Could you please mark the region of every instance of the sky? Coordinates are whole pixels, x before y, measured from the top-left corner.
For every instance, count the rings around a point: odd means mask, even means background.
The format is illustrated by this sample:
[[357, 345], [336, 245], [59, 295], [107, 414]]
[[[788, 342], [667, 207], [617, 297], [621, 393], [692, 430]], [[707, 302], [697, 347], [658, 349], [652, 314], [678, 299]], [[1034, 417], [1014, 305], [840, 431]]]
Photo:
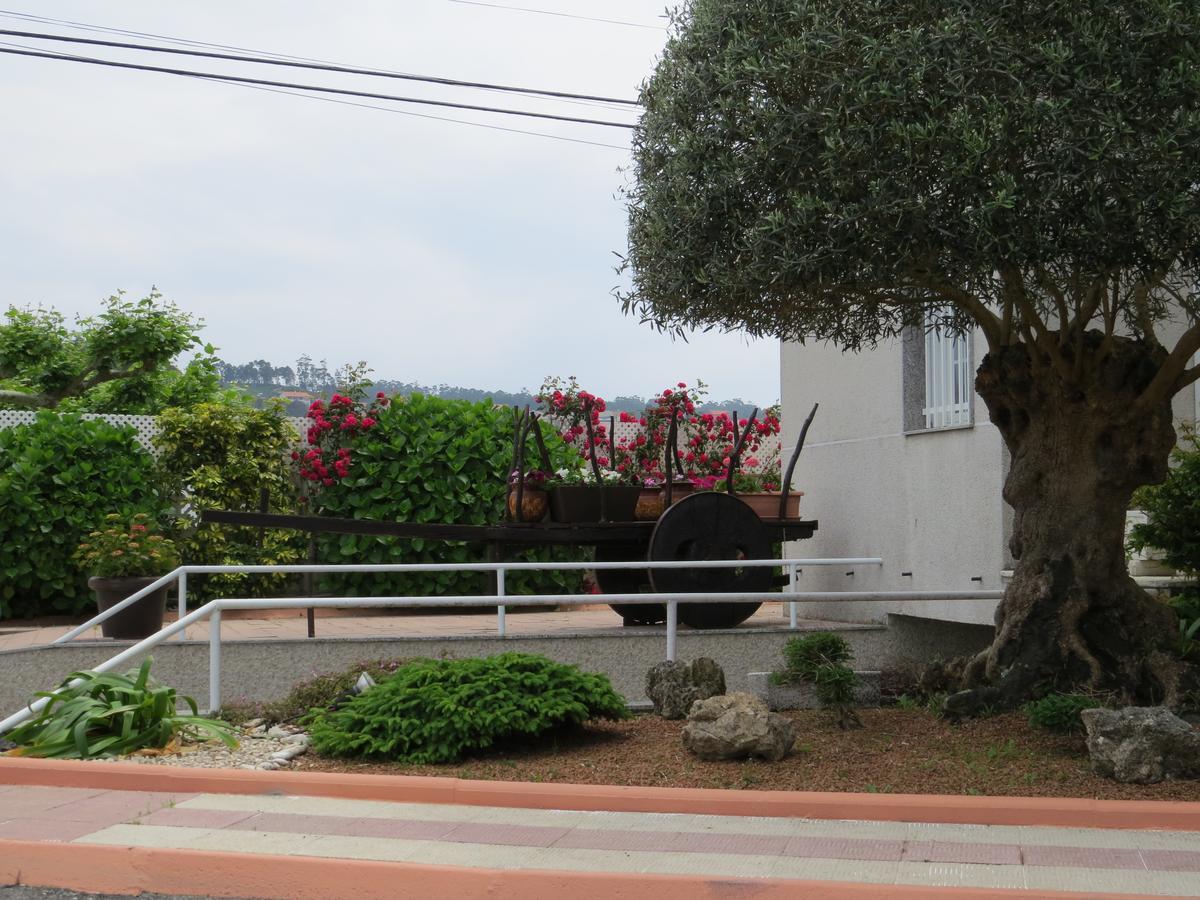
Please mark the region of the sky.
[[[623, 314], [613, 292], [626, 282], [615, 270], [626, 245], [622, 185], [629, 181], [629, 130], [369, 100], [354, 102], [609, 145], [574, 143], [162, 74], [0, 54], [0, 277], [5, 305], [47, 305], [71, 315], [96, 313], [101, 299], [120, 289], [140, 297], [154, 285], [170, 300], [206, 321], [204, 335], [230, 363], [264, 358], [283, 366], [304, 353], [335, 366], [365, 359], [379, 378], [508, 390], [537, 387], [547, 374], [572, 375], [601, 396], [649, 395], [680, 381], [704, 380], [712, 397], [772, 402], [779, 396], [779, 344], [732, 334], [697, 334], [678, 342]], [[274, 0], [165, 3], [149, 0], [43, 1], [0, 10], [0, 28], [163, 44], [163, 39], [134, 38], [15, 18], [18, 13], [393, 71], [631, 99], [652, 70], [666, 38], [664, 9], [654, 0], [488, 0], [531, 9], [634, 23], [614, 24], [445, 0], [338, 3]], [[116, 60], [625, 122], [635, 121], [636, 110], [376, 78], [46, 42], [0, 34], [0, 42]]]

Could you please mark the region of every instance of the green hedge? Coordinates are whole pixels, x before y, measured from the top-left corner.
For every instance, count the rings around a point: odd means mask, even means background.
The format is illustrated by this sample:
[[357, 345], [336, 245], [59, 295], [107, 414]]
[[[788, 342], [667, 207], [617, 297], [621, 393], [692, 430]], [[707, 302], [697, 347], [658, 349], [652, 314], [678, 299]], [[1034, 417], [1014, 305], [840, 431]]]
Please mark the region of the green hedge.
[[86, 586], [87, 573], [80, 572], [70, 558], [84, 536], [99, 527], [107, 514], [146, 512], [158, 518], [164, 510], [152, 457], [136, 442], [134, 428], [113, 426], [99, 420], [84, 421], [79, 415], [40, 411], [34, 422], [0, 431], [0, 545], [0, 618], [39, 616], [54, 613], [76, 613], [91, 609], [93, 600]]
[[[304, 561], [307, 538], [294, 531], [199, 523], [199, 513], [208, 509], [258, 510], [262, 490], [266, 490], [270, 511], [278, 513], [296, 512], [296, 489], [291, 475], [289, 457], [296, 444], [296, 433], [277, 408], [261, 409], [230, 403], [201, 403], [190, 408], [167, 408], [158, 418], [159, 432], [154, 442], [159, 451], [158, 465], [165, 492], [178, 508], [173, 535], [185, 565], [251, 565], [292, 564]], [[188, 593], [200, 603], [216, 597], [276, 595], [286, 590], [296, 576], [223, 574], [191, 576]]]
[[[486, 401], [476, 403], [415, 394], [408, 399], [398, 398], [382, 410], [373, 428], [354, 437], [350, 445], [353, 463], [349, 476], [321, 489], [314, 502], [316, 510], [323, 515], [397, 522], [491, 525], [501, 521], [512, 457], [513, 424], [511, 408], [498, 408]], [[406, 540], [360, 535], [317, 535], [318, 553], [322, 563], [464, 563], [485, 561], [483, 546], [417, 539]], [[479, 594], [486, 589], [486, 577], [480, 573], [420, 573], [394, 576], [341, 576], [324, 580], [325, 588], [340, 594], [399, 595]], [[512, 573], [505, 587], [512, 593], [575, 591], [580, 583], [579, 572]], [[513, 555], [521, 560], [586, 559], [586, 551], [548, 547]], [[547, 425], [544, 432], [554, 468], [564, 466], [576, 456]]]

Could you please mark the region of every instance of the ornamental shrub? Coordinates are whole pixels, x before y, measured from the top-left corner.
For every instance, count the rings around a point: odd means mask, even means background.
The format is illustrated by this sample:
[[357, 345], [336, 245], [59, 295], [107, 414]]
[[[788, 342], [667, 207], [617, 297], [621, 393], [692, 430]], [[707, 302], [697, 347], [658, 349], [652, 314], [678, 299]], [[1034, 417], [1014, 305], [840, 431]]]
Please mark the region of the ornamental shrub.
[[[159, 433], [155, 439], [164, 491], [175, 505], [174, 536], [184, 563], [196, 565], [271, 565], [303, 562], [307, 538], [297, 532], [279, 529], [260, 529], [200, 522], [200, 512], [211, 509], [258, 510], [264, 490], [270, 512], [294, 513], [297, 494], [290, 467], [290, 456], [294, 451], [298, 437], [277, 406], [260, 409], [233, 403], [201, 403], [189, 408], [169, 408], [158, 417]], [[221, 574], [191, 576], [188, 593], [201, 602], [220, 596], [264, 596], [283, 589], [292, 576], [274, 575]]]
[[[348, 446], [351, 461], [339, 475], [311, 496], [313, 511], [323, 515], [383, 521], [488, 525], [501, 522], [512, 457], [513, 429], [512, 411], [484, 401], [476, 403], [415, 394], [378, 407], [372, 427], [347, 433], [343, 446]], [[318, 555], [322, 563], [464, 563], [485, 561], [484, 547], [457, 542], [392, 538], [364, 535], [317, 535]], [[484, 573], [435, 572], [379, 576], [368, 575], [328, 577], [323, 583], [335, 593], [369, 595], [423, 595], [483, 593], [488, 585]], [[510, 574], [506, 587], [513, 593], [574, 591], [581, 585], [578, 573], [549, 571]], [[554, 469], [577, 458], [546, 423], [542, 429]], [[517, 560], [586, 559], [582, 551], [570, 548], [543, 548], [512, 555]]]
[[[187, 696], [177, 697], [175, 689], [158, 683], [149, 676], [152, 659], [146, 658], [139, 668], [123, 675], [82, 671], [70, 674], [57, 692], [38, 692], [37, 696], [48, 698], [48, 704], [31, 719], [10, 732], [9, 739], [18, 745], [17, 755], [33, 757], [88, 759], [123, 755], [147, 748], [163, 748], [178, 736], [195, 740], [218, 739], [232, 749], [238, 745], [231, 728], [226, 722], [199, 716], [195, 700]], [[176, 708], [180, 700], [190, 708], [191, 715], [180, 715]], [[69, 685], [78, 678], [79, 684]]]
[[1130, 532], [1129, 547], [1137, 552], [1151, 547], [1161, 549], [1168, 564], [1184, 572], [1200, 575], [1200, 436], [1195, 429], [1184, 426], [1178, 445], [1172, 452], [1172, 467], [1163, 483], [1140, 488], [1133, 497], [1132, 505], [1145, 511], [1148, 521], [1134, 525]]
[[534, 738], [559, 728], [577, 726], [592, 718], [621, 719], [628, 717], [627, 706], [604, 675], [583, 672], [534, 654], [507, 653], [483, 659], [421, 660], [406, 665], [382, 683], [364, 692], [336, 711], [315, 711], [309, 727], [315, 751], [329, 756], [381, 758], [416, 764], [451, 763], [469, 752], [483, 750], [512, 739]]
[[1085, 730], [1080, 714], [1083, 710], [1104, 706], [1099, 699], [1091, 695], [1051, 693], [1037, 700], [1029, 702], [1022, 707], [1031, 725], [1060, 734], [1081, 734]]
[[87, 575], [71, 559], [85, 535], [102, 527], [109, 513], [128, 518], [141, 511], [157, 519], [165, 509], [156, 480], [153, 458], [137, 443], [135, 429], [44, 410], [30, 423], [0, 431], [0, 547], [0, 618], [82, 612], [94, 604], [86, 585]]
[[785, 644], [783, 652], [786, 665], [778, 680], [787, 683], [804, 682], [814, 685], [818, 702], [837, 716], [838, 724], [843, 728], [862, 725], [853, 709], [859, 680], [855, 672], [846, 664], [853, 656], [845, 638], [831, 632], [814, 632], [791, 640]]

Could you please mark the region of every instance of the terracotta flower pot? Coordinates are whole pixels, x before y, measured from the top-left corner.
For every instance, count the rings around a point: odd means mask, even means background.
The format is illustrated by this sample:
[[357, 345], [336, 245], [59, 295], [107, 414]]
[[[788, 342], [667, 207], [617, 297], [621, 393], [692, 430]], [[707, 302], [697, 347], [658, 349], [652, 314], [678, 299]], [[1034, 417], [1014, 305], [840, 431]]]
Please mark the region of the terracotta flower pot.
[[[108, 619], [101, 623], [102, 635], [107, 638], [122, 639], [142, 639], [158, 632], [163, 626], [167, 587], [164, 585]], [[99, 611], [103, 612], [138, 591], [148, 586], [162, 576], [127, 576], [123, 577], [90, 577], [87, 585], [95, 592]]]
[[656, 520], [662, 515], [664, 508], [664, 502], [661, 489], [657, 487], [645, 488], [640, 490], [635, 508], [634, 519], [648, 521]]
[[514, 520], [526, 522], [541, 522], [545, 517], [549, 508], [549, 493], [541, 488], [533, 488], [526, 485], [522, 491], [521, 496], [521, 515], [517, 516], [517, 493], [514, 488], [508, 495], [508, 510], [510, 515]]
[[[762, 519], [780, 519], [780, 506], [781, 492], [755, 492], [753, 493], [737, 493], [737, 497], [751, 507]], [[800, 498], [804, 495], [802, 491], [791, 491], [788, 496], [786, 509], [783, 518], [791, 519], [799, 517]]]
[[[688, 480], [681, 482], [673, 482], [671, 488], [671, 498], [670, 505], [674, 505], [678, 501], [694, 492], [695, 488], [694, 484]], [[664, 485], [660, 490], [661, 497], [665, 508], [667, 505], [667, 491]]]

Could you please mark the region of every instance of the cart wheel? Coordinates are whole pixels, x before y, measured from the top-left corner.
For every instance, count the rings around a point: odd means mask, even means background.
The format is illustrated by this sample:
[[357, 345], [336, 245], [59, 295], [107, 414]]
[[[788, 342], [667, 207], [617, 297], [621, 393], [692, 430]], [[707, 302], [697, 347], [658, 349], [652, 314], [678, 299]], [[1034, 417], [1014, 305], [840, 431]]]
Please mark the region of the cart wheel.
[[[598, 569], [595, 573], [596, 582], [603, 593], [637, 593], [650, 588], [649, 572], [644, 569]], [[611, 608], [622, 617], [626, 625], [652, 625], [666, 622], [666, 609], [664, 604], [610, 604]], [[595, 557], [597, 562], [620, 562], [644, 558], [646, 551], [645, 544], [637, 541], [617, 544], [604, 544], [596, 546]]]
[[[767, 531], [757, 514], [744, 502], [725, 493], [703, 492], [686, 497], [666, 510], [656, 525], [650, 541], [649, 557], [652, 561], [673, 560], [720, 560], [769, 558], [771, 546]], [[772, 580], [770, 569], [765, 567], [730, 568], [680, 568], [650, 570], [650, 580], [656, 592], [770, 592]], [[731, 628], [749, 618], [762, 604], [752, 603], [680, 603], [679, 621], [696, 628]]]

